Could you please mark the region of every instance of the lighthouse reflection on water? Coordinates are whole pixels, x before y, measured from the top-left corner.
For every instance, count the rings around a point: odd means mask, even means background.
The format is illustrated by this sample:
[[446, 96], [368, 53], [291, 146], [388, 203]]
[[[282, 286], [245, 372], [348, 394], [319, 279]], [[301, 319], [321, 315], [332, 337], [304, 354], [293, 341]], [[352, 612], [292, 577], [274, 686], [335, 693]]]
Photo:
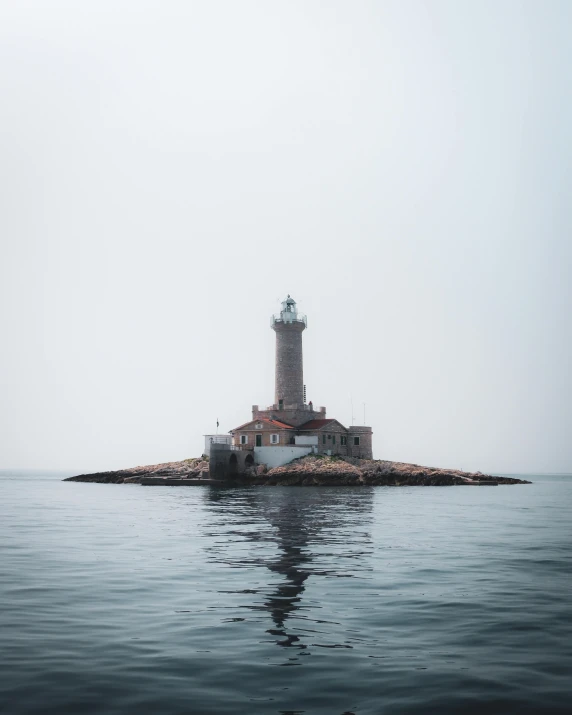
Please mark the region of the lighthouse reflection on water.
[[[277, 584], [275, 578], [266, 579], [260, 572], [253, 577], [253, 588], [246, 591], [252, 595], [252, 602], [245, 607], [254, 611], [268, 612], [272, 622], [266, 630], [280, 647], [308, 648], [315, 632], [308, 622], [321, 623], [315, 616], [320, 604], [308, 599], [307, 592], [315, 579], [364, 577], [370, 568], [372, 548], [370, 528], [372, 516], [373, 492], [370, 488], [351, 489], [287, 487], [286, 488], [210, 489], [206, 498], [226, 523], [236, 524], [236, 528], [225, 529], [225, 537], [233, 542], [217, 543], [211, 550], [211, 558], [230, 567], [259, 567], [281, 577]], [[330, 556], [328, 545], [335, 546], [335, 560]], [[343, 644], [331, 644], [324, 647], [351, 647]], [[229, 589], [225, 593], [246, 593]]]

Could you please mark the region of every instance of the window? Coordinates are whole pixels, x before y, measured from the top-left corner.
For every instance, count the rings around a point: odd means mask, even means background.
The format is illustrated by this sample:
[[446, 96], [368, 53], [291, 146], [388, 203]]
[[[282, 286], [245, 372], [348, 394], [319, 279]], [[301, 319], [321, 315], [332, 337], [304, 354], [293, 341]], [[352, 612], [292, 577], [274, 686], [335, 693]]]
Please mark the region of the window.
[[332, 435], [332, 444], [336, 444], [336, 435]]
[[260, 423], [256, 423], [255, 428], [258, 429], [262, 429], [263, 425]]
[[246, 435], [241, 435], [240, 438], [240, 444], [244, 445], [248, 443], [248, 436]]
[[279, 442], [279, 435], [277, 434], [272, 434], [271, 437], [271, 444], [278, 444]]
[[260, 434], [256, 434], [255, 437], [256, 438], [255, 445], [257, 447], [261, 447], [262, 445], [262, 435]]
[[326, 444], [326, 436], [327, 435], [323, 434], [322, 441], [323, 444]]
[[359, 446], [360, 444], [360, 437], [358, 436], [354, 436], [353, 441], [354, 446]]
[[347, 437], [345, 436], [341, 436], [340, 441], [341, 445], [343, 446], [347, 444]]

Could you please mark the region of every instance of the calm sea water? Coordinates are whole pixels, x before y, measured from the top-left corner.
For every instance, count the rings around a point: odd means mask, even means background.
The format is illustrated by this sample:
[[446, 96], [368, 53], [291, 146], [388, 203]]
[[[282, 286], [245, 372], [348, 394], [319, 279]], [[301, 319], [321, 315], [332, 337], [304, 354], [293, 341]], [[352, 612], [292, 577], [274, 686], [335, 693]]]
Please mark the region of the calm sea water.
[[535, 484], [511, 487], [381, 488], [254, 488], [246, 489], [180, 488], [64, 483], [59, 475], [3, 473], [0, 477], [0, 624], [1, 630], [0, 703], [5, 713], [241, 713], [364, 715], [374, 713], [563, 713], [572, 711], [572, 477], [531, 477]]

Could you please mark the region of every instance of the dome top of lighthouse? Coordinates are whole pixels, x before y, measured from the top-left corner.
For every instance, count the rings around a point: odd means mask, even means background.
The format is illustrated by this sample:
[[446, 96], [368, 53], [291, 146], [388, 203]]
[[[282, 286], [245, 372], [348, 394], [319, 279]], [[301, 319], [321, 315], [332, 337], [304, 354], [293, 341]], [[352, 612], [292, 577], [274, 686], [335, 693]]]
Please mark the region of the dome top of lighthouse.
[[282, 302], [282, 309], [283, 311], [292, 312], [296, 313], [296, 303], [294, 299], [288, 294], [286, 299]]
[[282, 303], [282, 309], [279, 315], [273, 315], [271, 319], [271, 324], [273, 327], [276, 322], [283, 323], [303, 323], [305, 327], [307, 323], [306, 316], [298, 313], [295, 300], [288, 294]]

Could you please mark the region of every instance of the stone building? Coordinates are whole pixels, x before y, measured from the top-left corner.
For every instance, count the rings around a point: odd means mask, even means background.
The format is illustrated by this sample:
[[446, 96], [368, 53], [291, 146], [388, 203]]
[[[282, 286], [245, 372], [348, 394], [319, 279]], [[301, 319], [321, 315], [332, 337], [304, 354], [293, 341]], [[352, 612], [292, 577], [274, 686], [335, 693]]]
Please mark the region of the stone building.
[[302, 334], [307, 326], [307, 317], [297, 312], [296, 303], [289, 295], [282, 304], [282, 310], [271, 318], [271, 327], [276, 335], [275, 390], [274, 403], [266, 408], [253, 405], [251, 420], [231, 430], [232, 445], [223, 448], [254, 453], [254, 462], [276, 467], [311, 452], [332, 455], [350, 456], [368, 459], [372, 459], [372, 428], [365, 426], [354, 426], [346, 427], [336, 419], [327, 419], [325, 406], [315, 409], [312, 402], [306, 402], [306, 389], [303, 379], [303, 363]]

